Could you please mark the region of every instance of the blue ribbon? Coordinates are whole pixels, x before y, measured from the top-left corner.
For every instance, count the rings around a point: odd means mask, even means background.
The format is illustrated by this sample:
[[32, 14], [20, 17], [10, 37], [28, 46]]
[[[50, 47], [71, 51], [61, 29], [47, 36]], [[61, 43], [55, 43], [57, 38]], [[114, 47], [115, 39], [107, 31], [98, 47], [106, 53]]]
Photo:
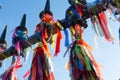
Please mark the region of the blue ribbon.
[[67, 47], [67, 49], [69, 45], [69, 41], [68, 30], [65, 29], [64, 31], [65, 37], [65, 47]]
[[81, 69], [79, 70], [84, 70], [83, 64], [80, 62], [78, 58], [76, 60], [76, 64], [77, 68]]

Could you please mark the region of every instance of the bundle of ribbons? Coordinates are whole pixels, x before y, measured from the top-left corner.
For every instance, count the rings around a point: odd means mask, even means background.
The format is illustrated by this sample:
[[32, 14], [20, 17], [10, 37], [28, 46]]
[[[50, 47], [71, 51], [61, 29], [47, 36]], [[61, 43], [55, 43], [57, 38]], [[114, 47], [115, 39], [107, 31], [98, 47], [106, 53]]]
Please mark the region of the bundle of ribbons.
[[66, 70], [67, 68], [70, 72], [70, 76], [71, 80], [103, 80], [100, 70], [100, 67], [94, 58], [91, 51], [94, 49], [86, 43], [82, 38], [83, 30], [81, 26], [79, 25], [81, 24], [76, 23], [74, 26], [74, 30], [75, 32], [73, 37], [76, 39], [71, 43], [71, 44], [69, 48], [70, 50], [69, 56], [69, 60], [67, 64], [66, 65]]
[[8, 70], [5, 71], [1, 76], [2, 80], [17, 80], [18, 79], [17, 76], [17, 72], [19, 68], [23, 66], [23, 64], [21, 62], [21, 56], [26, 58], [28, 52], [29, 52], [28, 48], [26, 49], [24, 49], [20, 46], [22, 46], [22, 43], [21, 42], [26, 40], [28, 36], [27, 35], [27, 28], [25, 27], [26, 19], [26, 14], [24, 14], [22, 19], [20, 25], [15, 28], [12, 39], [13, 43], [12, 41], [14, 48], [15, 46], [16, 52], [12, 54], [15, 54], [13, 56], [11, 65], [8, 69]]
[[56, 43], [56, 49], [54, 55], [55, 56], [57, 56], [60, 51], [60, 43], [62, 36], [61, 32], [60, 31], [57, 27], [58, 26], [55, 22], [53, 18], [53, 15], [51, 11], [50, 10], [50, 2], [51, 1], [47, 0], [46, 5], [44, 10], [40, 12], [39, 16], [41, 21], [36, 27], [35, 33], [39, 33], [39, 35], [40, 35], [38, 39], [39, 39], [39, 41], [41, 42], [37, 43], [37, 47], [34, 50], [34, 54], [32, 62], [31, 69], [27, 71], [23, 77], [23, 78], [31, 80], [38, 80], [36, 79], [45, 80], [55, 80], [54, 76], [54, 72], [52, 64], [51, 54], [47, 43], [49, 43], [53, 45], [55, 41], [55, 37], [54, 39], [55, 35], [57, 37], [56, 40], [57, 38]]

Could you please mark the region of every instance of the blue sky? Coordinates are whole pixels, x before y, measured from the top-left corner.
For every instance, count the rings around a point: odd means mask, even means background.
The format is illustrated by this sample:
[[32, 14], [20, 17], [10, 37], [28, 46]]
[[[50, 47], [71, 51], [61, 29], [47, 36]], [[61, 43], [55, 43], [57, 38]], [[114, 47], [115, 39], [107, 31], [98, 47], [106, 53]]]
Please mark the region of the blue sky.
[[[0, 0], [0, 4], [2, 7], [0, 11], [0, 26], [1, 32], [3, 30], [5, 25], [9, 25], [8, 26], [7, 36], [6, 39], [8, 43], [8, 47], [10, 46], [12, 41], [11, 42], [12, 32], [15, 27], [19, 25], [23, 14], [26, 13], [27, 15], [27, 25], [26, 23], [29, 32], [29, 36], [33, 34], [35, 29], [35, 27], [40, 21], [39, 16], [39, 12], [43, 10], [45, 5], [46, 0]], [[89, 20], [87, 20], [89, 25], [87, 29], [85, 29], [84, 33], [83, 37], [84, 36], [85, 41], [88, 41], [86, 42], [96, 49], [94, 49], [93, 54], [98, 63], [100, 63], [103, 67], [101, 70], [104, 80], [118, 80], [120, 77], [120, 63], [119, 65], [120, 57], [119, 41], [118, 36], [118, 30], [120, 23], [116, 21], [117, 22], [114, 22], [108, 18], [109, 23], [115, 39], [114, 41], [114, 44], [106, 42], [105, 42], [100, 38], [96, 41], [98, 41], [98, 48], [95, 48], [94, 42], [91, 24]], [[57, 56], [59, 57], [53, 57], [52, 56], [54, 69], [56, 80], [69, 80], [69, 72], [64, 69], [65, 63], [67, 62], [68, 58], [68, 56], [67, 55], [64, 59], [63, 56], [66, 49], [64, 46], [64, 40], [63, 38], [61, 45], [61, 53]], [[51, 11], [53, 12], [55, 20], [64, 18], [66, 9], [69, 7], [67, 0], [51, 0]], [[35, 46], [33, 46], [30, 52], [28, 63], [23, 66], [25, 67], [20, 68], [18, 72], [18, 76], [20, 80], [23, 80], [22, 76], [30, 67], [33, 54], [32, 50], [33, 50]], [[3, 72], [10, 66], [11, 58], [7, 58], [3, 63], [2, 69], [1, 67], [0, 69], [0, 74]], [[53, 52], [55, 51], [50, 48], [51, 54], [55, 53]], [[93, 1], [95, 0], [91, 0]], [[64, 39], [64, 36], [63, 37]]]

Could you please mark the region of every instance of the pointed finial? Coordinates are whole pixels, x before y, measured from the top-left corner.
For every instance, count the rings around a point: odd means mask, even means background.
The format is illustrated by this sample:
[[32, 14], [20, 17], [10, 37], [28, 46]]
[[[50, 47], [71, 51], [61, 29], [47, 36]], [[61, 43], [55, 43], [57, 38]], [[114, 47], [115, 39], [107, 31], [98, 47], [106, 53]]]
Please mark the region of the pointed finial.
[[39, 16], [41, 19], [44, 15], [45, 14], [47, 13], [48, 14], [52, 16], [53, 16], [52, 12], [50, 10], [50, 0], [47, 0], [46, 3], [44, 10], [40, 12]]
[[26, 25], [26, 14], [24, 14], [21, 21], [20, 26], [21, 27], [25, 27]]
[[50, 11], [50, 0], [47, 0], [46, 3], [44, 10], [45, 11]]
[[0, 40], [5, 41], [7, 28], [7, 25], [6, 25], [0, 37]]

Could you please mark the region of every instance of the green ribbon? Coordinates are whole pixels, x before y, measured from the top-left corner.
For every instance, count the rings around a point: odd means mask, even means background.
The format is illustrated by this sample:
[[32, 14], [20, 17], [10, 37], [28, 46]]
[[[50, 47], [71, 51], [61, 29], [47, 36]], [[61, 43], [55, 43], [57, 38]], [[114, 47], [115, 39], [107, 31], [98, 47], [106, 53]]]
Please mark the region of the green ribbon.
[[75, 47], [75, 53], [79, 54], [80, 52], [81, 54], [81, 48], [79, 44], [76, 44]]
[[84, 50], [83, 46], [81, 46], [81, 50], [83, 55], [84, 55], [84, 59], [86, 66], [87, 70], [90, 71], [91, 71], [91, 67], [90, 62], [86, 53], [85, 48]]
[[[91, 71], [91, 67], [90, 62], [88, 58], [85, 50], [82, 45], [78, 44], [75, 45], [75, 50], [74, 50], [77, 55], [78, 57], [78, 55], [82, 56], [82, 57], [86, 65], [87, 70], [90, 71]], [[84, 55], [82, 55], [82, 54], [83, 54]]]

